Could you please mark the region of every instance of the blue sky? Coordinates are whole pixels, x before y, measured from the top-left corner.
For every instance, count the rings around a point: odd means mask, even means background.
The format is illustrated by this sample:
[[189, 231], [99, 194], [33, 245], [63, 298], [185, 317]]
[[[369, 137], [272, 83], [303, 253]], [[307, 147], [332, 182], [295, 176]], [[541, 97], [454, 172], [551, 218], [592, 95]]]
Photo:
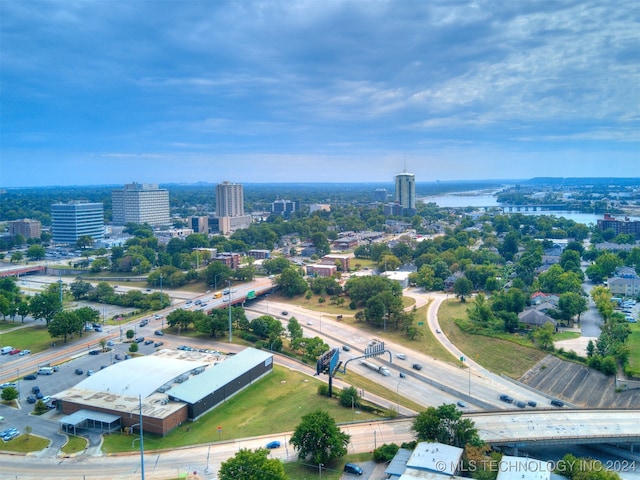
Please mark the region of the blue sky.
[[640, 176], [640, 11], [636, 0], [503, 0], [460, 1], [456, 0], [350, 1], [328, 0], [142, 1], [0, 0], [0, 187], [129, 183], [208, 182], [296, 182], [389, 181], [406, 167], [418, 181], [517, 178], [540, 176]]

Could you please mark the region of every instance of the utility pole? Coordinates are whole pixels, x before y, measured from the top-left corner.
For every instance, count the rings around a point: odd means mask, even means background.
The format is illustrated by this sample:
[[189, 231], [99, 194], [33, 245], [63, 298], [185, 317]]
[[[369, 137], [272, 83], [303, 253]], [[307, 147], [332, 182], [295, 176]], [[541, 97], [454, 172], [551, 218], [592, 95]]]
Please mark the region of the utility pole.
[[231, 311], [232, 301], [231, 280], [228, 280], [229, 297], [228, 314], [228, 319], [229, 339], [229, 343], [232, 343], [232, 316]]

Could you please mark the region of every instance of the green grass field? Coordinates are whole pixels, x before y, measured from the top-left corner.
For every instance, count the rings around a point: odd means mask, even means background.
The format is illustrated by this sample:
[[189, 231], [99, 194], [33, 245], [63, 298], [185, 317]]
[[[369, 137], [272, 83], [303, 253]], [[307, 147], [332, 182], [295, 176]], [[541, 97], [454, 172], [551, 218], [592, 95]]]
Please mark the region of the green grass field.
[[[52, 340], [47, 329], [45, 322], [38, 322], [37, 324], [28, 326], [8, 332], [0, 333], [0, 344], [4, 346], [9, 345], [21, 349], [30, 349], [32, 353], [37, 353], [45, 350], [51, 346]], [[19, 321], [14, 324], [15, 327], [22, 325]]]
[[470, 304], [451, 299], [443, 303], [438, 314], [439, 322], [443, 332], [467, 357], [472, 359], [491, 371], [509, 376], [513, 378], [519, 378], [539, 361], [548, 354], [536, 349], [520, 345], [510, 341], [481, 335], [473, 335], [462, 332], [455, 323], [455, 318], [467, 318], [466, 310]]
[[627, 369], [627, 373], [635, 378], [640, 378], [640, 323], [629, 323], [631, 333], [627, 339], [626, 344], [629, 350], [629, 357]]

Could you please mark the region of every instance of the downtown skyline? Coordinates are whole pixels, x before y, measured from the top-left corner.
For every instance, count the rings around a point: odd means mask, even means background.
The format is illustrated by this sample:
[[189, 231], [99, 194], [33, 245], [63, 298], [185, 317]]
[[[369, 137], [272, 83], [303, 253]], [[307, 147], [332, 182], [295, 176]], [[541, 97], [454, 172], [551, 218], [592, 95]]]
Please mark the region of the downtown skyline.
[[228, 1], [68, 2], [60, 0], [14, 2], [0, 0], [0, 187], [125, 184], [134, 180], [146, 183], [187, 183], [390, 182], [402, 170], [415, 174], [417, 182], [545, 177], [640, 177], [639, 79], [640, 41], [636, 3], [628, 0], [613, 5], [603, 0], [553, 2], [371, 1]]

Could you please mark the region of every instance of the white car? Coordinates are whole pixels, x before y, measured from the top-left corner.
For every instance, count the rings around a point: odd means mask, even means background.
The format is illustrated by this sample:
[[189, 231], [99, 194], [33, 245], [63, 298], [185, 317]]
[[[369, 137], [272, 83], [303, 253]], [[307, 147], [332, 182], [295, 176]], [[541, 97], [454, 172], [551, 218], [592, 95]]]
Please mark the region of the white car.
[[406, 355], [403, 353], [398, 353], [397, 352], [396, 357], [402, 360], [405, 360], [406, 359]]
[[24, 349], [26, 350], [22, 350], [19, 354], [19, 356], [22, 356], [30, 354], [32, 352], [28, 349]]

